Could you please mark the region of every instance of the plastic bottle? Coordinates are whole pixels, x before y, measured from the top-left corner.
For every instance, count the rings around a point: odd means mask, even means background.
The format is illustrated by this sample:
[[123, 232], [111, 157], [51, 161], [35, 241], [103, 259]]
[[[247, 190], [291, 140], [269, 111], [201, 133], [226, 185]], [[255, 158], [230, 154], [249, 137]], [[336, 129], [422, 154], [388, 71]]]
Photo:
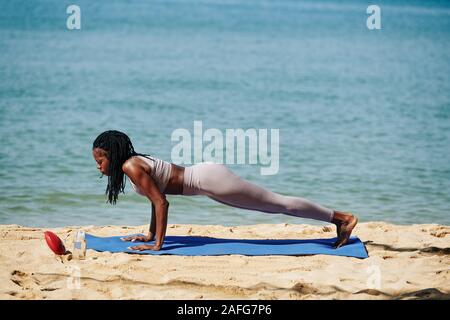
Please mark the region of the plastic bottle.
[[80, 260], [84, 260], [86, 256], [86, 247], [85, 232], [81, 230], [80, 229], [77, 233], [74, 243], [74, 250], [73, 254], [74, 258]]

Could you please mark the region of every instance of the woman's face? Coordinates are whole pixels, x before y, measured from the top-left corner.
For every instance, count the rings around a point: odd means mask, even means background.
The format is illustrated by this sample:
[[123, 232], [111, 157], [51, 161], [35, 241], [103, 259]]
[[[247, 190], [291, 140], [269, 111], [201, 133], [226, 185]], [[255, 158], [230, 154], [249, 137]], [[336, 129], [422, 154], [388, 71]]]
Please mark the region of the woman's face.
[[97, 169], [103, 174], [107, 176], [109, 175], [108, 168], [109, 170], [109, 160], [108, 160], [106, 151], [100, 148], [94, 148], [93, 151], [93, 156], [95, 160], [97, 163]]

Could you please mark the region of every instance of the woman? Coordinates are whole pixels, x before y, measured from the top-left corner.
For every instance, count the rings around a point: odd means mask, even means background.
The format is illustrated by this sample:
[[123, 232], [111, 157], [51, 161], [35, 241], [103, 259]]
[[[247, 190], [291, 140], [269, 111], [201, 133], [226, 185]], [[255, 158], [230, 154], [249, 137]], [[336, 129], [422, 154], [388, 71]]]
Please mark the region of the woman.
[[288, 215], [319, 220], [334, 223], [337, 228], [337, 240], [333, 247], [338, 248], [347, 242], [358, 220], [354, 215], [347, 213], [329, 209], [303, 198], [281, 195], [270, 191], [240, 178], [231, 171], [224, 165], [211, 162], [204, 162], [188, 167], [179, 166], [147, 155], [136, 153], [128, 136], [121, 132], [113, 130], [104, 132], [97, 137], [93, 144], [93, 156], [101, 173], [109, 177], [106, 192], [109, 202], [115, 205], [119, 193], [124, 191], [126, 175], [129, 179], [135, 191], [149, 199], [152, 205], [152, 216], [148, 235], [122, 238], [123, 241], [133, 241], [148, 242], [157, 239], [153, 245], [141, 245], [130, 248], [134, 250], [161, 250], [166, 232], [169, 203], [166, 198], [165, 194], [190, 196], [197, 195], [205, 195], [214, 200], [224, 204], [239, 208], [270, 213], [283, 213]]

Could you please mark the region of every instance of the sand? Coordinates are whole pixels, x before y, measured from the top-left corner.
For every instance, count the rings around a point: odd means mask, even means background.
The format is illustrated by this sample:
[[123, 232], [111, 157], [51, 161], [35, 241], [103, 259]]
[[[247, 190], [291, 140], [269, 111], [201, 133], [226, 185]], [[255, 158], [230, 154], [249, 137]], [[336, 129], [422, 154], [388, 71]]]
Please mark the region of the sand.
[[[354, 232], [365, 243], [370, 257], [366, 259], [321, 255], [307, 256], [246, 256], [238, 255], [216, 256], [158, 256], [88, 251], [86, 260], [70, 259], [70, 254], [60, 257], [53, 254], [46, 245], [43, 232], [49, 229], [59, 235], [70, 251], [73, 238], [80, 227], [48, 228], [33, 228], [16, 225], [0, 225], [0, 299], [227, 299], [450, 299], [450, 226], [431, 224], [397, 225], [380, 222], [359, 223]], [[231, 227], [215, 225], [183, 225], [169, 224], [166, 235], [191, 235], [227, 238], [268, 239], [287, 239], [330, 238], [335, 236], [335, 226], [317, 226], [294, 224], [265, 224]], [[145, 231], [148, 226], [85, 226], [81, 229], [89, 233], [100, 236], [126, 235]]]

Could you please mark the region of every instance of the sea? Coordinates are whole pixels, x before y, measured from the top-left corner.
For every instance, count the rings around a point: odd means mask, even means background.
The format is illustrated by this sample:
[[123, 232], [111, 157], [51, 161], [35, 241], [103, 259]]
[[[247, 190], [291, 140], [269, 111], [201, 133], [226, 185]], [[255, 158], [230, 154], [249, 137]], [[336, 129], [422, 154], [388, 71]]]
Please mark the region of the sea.
[[[332, 209], [353, 212], [362, 222], [381, 221], [398, 224], [450, 223], [450, 1], [379, 1], [211, 0], [105, 1], [71, 0], [12, 1], [0, 0], [0, 223], [36, 227], [103, 225], [144, 225], [150, 222], [151, 208], [149, 200], [135, 193], [128, 182], [115, 207], [107, 203], [105, 193], [107, 178], [100, 175], [92, 155], [92, 143], [100, 132], [113, 129], [127, 133], [137, 151], [183, 166], [191, 166], [204, 158], [182, 163], [172, 156], [177, 142], [172, 136], [181, 129], [190, 133], [194, 145], [194, 124], [201, 122], [204, 132], [209, 129], [223, 134], [230, 129], [248, 130], [278, 132], [279, 138], [275, 149], [268, 143], [268, 151], [276, 155], [279, 167], [274, 174], [261, 174], [262, 162], [224, 163], [240, 177], [277, 193], [305, 198]], [[240, 225], [281, 223], [323, 225], [324, 222], [231, 207], [204, 196], [167, 195], [170, 204], [169, 224]]]

